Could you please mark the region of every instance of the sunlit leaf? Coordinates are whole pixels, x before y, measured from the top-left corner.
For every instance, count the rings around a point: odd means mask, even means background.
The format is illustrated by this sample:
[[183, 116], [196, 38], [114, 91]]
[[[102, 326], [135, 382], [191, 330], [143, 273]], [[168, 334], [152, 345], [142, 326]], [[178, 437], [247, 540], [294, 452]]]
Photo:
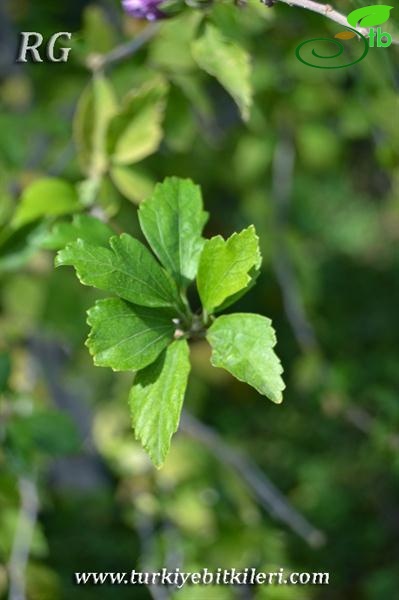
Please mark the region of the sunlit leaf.
[[246, 291], [253, 278], [257, 276], [261, 261], [258, 238], [252, 225], [239, 233], [235, 233], [225, 241], [221, 236], [216, 236], [206, 241], [200, 259], [197, 278], [198, 291], [204, 307], [210, 313], [222, 307], [228, 299], [242, 291]]
[[108, 134], [108, 150], [114, 164], [121, 165], [131, 164], [139, 161], [156, 151], [162, 138], [162, 122], [164, 115], [167, 86], [163, 79], [159, 78], [135, 92], [128, 95], [121, 110], [112, 120]]
[[41, 246], [48, 249], [57, 250], [62, 248], [78, 239], [81, 239], [92, 244], [103, 246], [108, 246], [108, 242], [114, 233], [110, 227], [98, 219], [88, 215], [75, 215], [72, 222], [64, 222], [58, 223], [53, 227], [51, 231], [44, 236], [41, 242]]
[[141, 442], [154, 463], [158, 467], [162, 466], [170, 447], [171, 438], [178, 426], [190, 368], [188, 344], [186, 340], [179, 340], [173, 342], [157, 360], [147, 368], [136, 375], [129, 399], [133, 425], [136, 436]]
[[21, 197], [15, 214], [12, 223], [12, 227], [19, 228], [40, 218], [45, 217], [54, 217], [72, 213], [83, 209], [79, 202], [77, 193], [74, 187], [64, 180], [55, 178], [44, 178], [35, 181], [24, 190]]
[[276, 337], [270, 319], [256, 314], [236, 313], [237, 314], [224, 315], [216, 319], [207, 332], [207, 338], [212, 348], [211, 364], [216, 367], [224, 368], [241, 381], [245, 382], [252, 386], [260, 393], [276, 403], [282, 403], [282, 392], [285, 386], [281, 376], [283, 370], [279, 359], [273, 349], [276, 343]]
[[94, 172], [99, 175], [105, 171], [108, 161], [106, 145], [106, 134], [110, 121], [117, 111], [118, 107], [115, 93], [109, 81], [103, 75], [96, 75], [93, 80], [83, 92], [79, 100], [73, 124], [74, 137], [82, 169], [86, 173], [92, 176]]
[[87, 341], [87, 345], [97, 366], [110, 367], [115, 371], [132, 370], [139, 370], [152, 363], [162, 351], [173, 339], [174, 327], [171, 314], [162, 311], [134, 305], [118, 299], [112, 298], [98, 301], [88, 312], [88, 323], [91, 327], [91, 331]]
[[124, 299], [143, 306], [158, 307], [166, 307], [173, 306], [177, 299], [177, 291], [173, 281], [162, 268], [146, 247], [137, 240], [126, 234], [115, 236], [110, 240], [110, 249], [90, 244], [81, 240], [72, 243], [58, 253], [56, 259], [56, 266], [73, 265], [81, 282], [118, 295]]
[[84, 31], [83, 31], [85, 43], [89, 52], [96, 53], [105, 53], [110, 51], [117, 44], [117, 39], [116, 30], [104, 9], [100, 6], [92, 4], [87, 7], [83, 13], [84, 27]]
[[138, 204], [151, 195], [154, 187], [152, 180], [137, 169], [137, 168], [125, 166], [114, 166], [110, 171], [111, 178], [118, 191], [126, 198], [136, 204]]
[[184, 286], [196, 276], [199, 258], [203, 245], [202, 231], [208, 216], [204, 211], [200, 188], [190, 181], [176, 178], [167, 178], [163, 183], [156, 186], [153, 195], [140, 206], [139, 217], [141, 227], [147, 240], [162, 263], [180, 285]]

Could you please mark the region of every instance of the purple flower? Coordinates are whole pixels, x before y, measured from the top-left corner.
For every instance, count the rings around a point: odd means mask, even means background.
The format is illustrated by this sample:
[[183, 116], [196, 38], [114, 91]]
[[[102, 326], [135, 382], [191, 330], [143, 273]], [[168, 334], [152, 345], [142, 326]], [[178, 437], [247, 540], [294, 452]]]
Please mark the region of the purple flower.
[[132, 16], [139, 19], [146, 19], [152, 21], [162, 19], [168, 16], [157, 7], [165, 0], [122, 0], [122, 4], [125, 11]]

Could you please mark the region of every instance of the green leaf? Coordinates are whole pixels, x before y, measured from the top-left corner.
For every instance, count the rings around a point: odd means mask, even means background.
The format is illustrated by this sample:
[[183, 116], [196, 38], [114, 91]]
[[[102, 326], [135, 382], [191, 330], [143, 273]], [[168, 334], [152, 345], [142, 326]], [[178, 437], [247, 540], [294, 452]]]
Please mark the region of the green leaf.
[[56, 259], [56, 266], [71, 265], [75, 267], [78, 277], [82, 284], [96, 287], [113, 293], [128, 301], [144, 306], [155, 307], [170, 307], [175, 305], [178, 300], [176, 287], [173, 281], [163, 269], [145, 246], [127, 234], [123, 234], [119, 237], [114, 235], [110, 240], [111, 249], [93, 245], [81, 240], [72, 243], [58, 253]]
[[109, 82], [106, 78], [97, 74], [93, 81], [93, 104], [94, 116], [93, 139], [91, 166], [92, 172], [100, 173], [104, 173], [107, 167], [108, 161], [106, 143], [106, 136], [109, 124], [112, 118], [115, 114], [117, 110], [117, 102], [114, 91]]
[[276, 337], [270, 319], [256, 314], [237, 313], [218, 317], [207, 331], [207, 338], [212, 348], [211, 362], [213, 366], [223, 368], [228, 371], [238, 379], [251, 385], [261, 394], [266, 396], [275, 403], [282, 403], [282, 391], [285, 387], [281, 375], [283, 371], [280, 361], [273, 349], [276, 343]]
[[370, 6], [362, 7], [353, 11], [348, 15], [347, 20], [351, 26], [356, 28], [358, 25], [362, 27], [373, 27], [384, 24], [389, 19], [392, 6], [384, 5], [374, 5]]
[[162, 123], [164, 115], [167, 86], [163, 79], [159, 78], [132, 94], [128, 95], [121, 112], [112, 119], [108, 135], [108, 151], [112, 156], [113, 163], [119, 165], [131, 164], [139, 161], [152, 154], [157, 150], [162, 138]]
[[192, 181], [175, 178], [167, 178], [163, 183], [156, 186], [153, 195], [140, 206], [139, 213], [140, 224], [146, 238], [153, 250], [167, 270], [171, 273], [180, 286], [184, 286], [195, 277], [197, 271], [199, 258], [204, 242], [201, 234], [208, 217], [207, 213], [203, 211], [203, 205], [200, 187], [195, 185]]
[[96, 366], [111, 367], [114, 371], [133, 370], [139, 370], [152, 363], [162, 351], [173, 339], [174, 332], [173, 315], [163, 310], [155, 310], [131, 304], [118, 299], [112, 298], [98, 301], [88, 312], [88, 323], [92, 329], [86, 343], [93, 357]]
[[161, 28], [149, 47], [149, 62], [162, 70], [174, 75], [182, 72], [186, 73], [195, 70], [196, 65], [190, 52], [190, 45], [195, 35], [197, 29], [202, 18], [200, 11], [183, 11], [180, 15], [172, 19], [164, 21]]
[[167, 349], [154, 363], [136, 375], [129, 399], [133, 425], [136, 437], [140, 440], [156, 466], [161, 467], [169, 450], [171, 438], [178, 428], [179, 421], [190, 369], [189, 354], [189, 348], [186, 340], [175, 340]]
[[25, 417], [18, 417], [11, 421], [7, 431], [9, 437], [18, 454], [24, 456], [27, 461], [32, 461], [32, 455], [36, 452], [44, 453], [52, 456], [60, 456], [78, 451], [80, 446], [80, 441], [76, 427], [69, 416], [59, 411], [39, 411]]
[[110, 174], [112, 181], [120, 193], [129, 200], [136, 204], [138, 204], [148, 197], [149, 197], [153, 190], [154, 186], [153, 182], [150, 178], [134, 168], [123, 166], [116, 166], [111, 169]]
[[12, 222], [13, 228], [19, 228], [40, 218], [60, 216], [82, 210], [77, 194], [73, 186], [63, 180], [55, 178], [44, 178], [35, 181], [24, 190]]
[[83, 34], [83, 38], [88, 51], [91, 53], [106, 53], [113, 49], [117, 42], [117, 36], [111, 20], [103, 7], [93, 5], [89, 5], [85, 10], [83, 16], [84, 27]]
[[6, 390], [11, 372], [11, 362], [10, 355], [6, 352], [0, 352], [0, 394]]
[[[193, 105], [174, 80], [175, 85], [171, 87], [168, 104], [165, 116], [164, 127], [164, 145], [175, 153], [184, 154], [190, 151], [194, 143], [195, 145], [198, 130], [196, 121], [200, 122], [202, 117], [197, 110], [197, 107]], [[193, 119], [194, 112], [198, 117]]]
[[[0, 199], [1, 197], [0, 206], [0, 233], [2, 227], [8, 223], [11, 219], [12, 214], [14, 209], [14, 199], [12, 195], [10, 190], [7, 190], [6, 184], [0, 178]], [[1, 238], [1, 232], [0, 234], [0, 240]]]
[[215, 312], [221, 312], [230, 306], [234, 304], [244, 295], [253, 288], [255, 284], [260, 273], [260, 268], [253, 268], [249, 273], [250, 279], [247, 285], [239, 291], [234, 294], [230, 296], [219, 306], [215, 310]]
[[107, 175], [102, 177], [96, 198], [95, 203], [97, 203], [100, 208], [101, 212], [109, 218], [111, 218], [116, 215], [119, 211], [121, 206], [121, 199], [120, 194], [116, 188], [110, 177]]
[[109, 81], [103, 75], [97, 75], [84, 91], [79, 101], [73, 124], [74, 136], [80, 163], [83, 171], [91, 176], [102, 174], [106, 169], [108, 161], [106, 143], [106, 135], [110, 121], [116, 113], [118, 108], [115, 93]]
[[239, 292], [248, 290], [253, 278], [257, 273], [261, 263], [261, 256], [259, 248], [259, 241], [254, 226], [251, 226], [239, 233], [235, 233], [225, 241], [220, 235], [206, 241], [200, 258], [197, 280], [198, 291], [204, 308], [210, 313], [227, 305], [226, 301]]
[[34, 224], [30, 223], [15, 230], [10, 227], [6, 227], [1, 231], [0, 242], [0, 273], [14, 271], [22, 268], [36, 251], [43, 231], [43, 223], [39, 223]]
[[107, 247], [109, 240], [114, 234], [113, 230], [100, 220], [88, 215], [74, 215], [72, 222], [66, 222], [58, 223], [53, 227], [51, 231], [46, 234], [41, 242], [41, 247], [52, 250], [58, 250], [75, 241], [81, 239], [92, 244]]
[[192, 50], [193, 56], [199, 66], [208, 73], [216, 78], [220, 83], [234, 99], [240, 110], [243, 119], [248, 121], [252, 98], [252, 92], [250, 80], [251, 71], [249, 54], [242, 48], [226, 39], [223, 35], [215, 26], [208, 24], [202, 37], [196, 40], [192, 44]]
[[94, 110], [93, 91], [92, 82], [91, 82], [83, 91], [78, 101], [73, 120], [73, 134], [74, 142], [80, 166], [83, 172], [88, 173], [90, 172], [93, 144]]
[[175, 84], [179, 88], [186, 98], [191, 108], [199, 117], [200, 121], [211, 122], [215, 119], [214, 107], [206, 90], [206, 82], [194, 77], [189, 74], [177, 74], [172, 77]]
[[108, 175], [104, 175], [100, 177], [90, 177], [80, 182], [77, 187], [81, 203], [86, 207], [97, 205], [94, 210], [99, 209], [106, 217], [110, 218], [119, 212], [121, 201], [121, 196]]

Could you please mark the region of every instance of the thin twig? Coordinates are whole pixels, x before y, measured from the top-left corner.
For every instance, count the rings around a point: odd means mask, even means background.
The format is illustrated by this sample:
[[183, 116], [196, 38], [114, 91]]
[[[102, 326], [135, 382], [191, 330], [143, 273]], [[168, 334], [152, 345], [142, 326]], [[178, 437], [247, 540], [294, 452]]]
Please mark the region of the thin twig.
[[[292, 7], [293, 6], [299, 7], [312, 12], [318, 13], [339, 24], [347, 27], [349, 26], [346, 15], [344, 15], [333, 8], [331, 5], [319, 3], [312, 0], [277, 0]], [[365, 36], [368, 36], [370, 28], [354, 28], [360, 33]]]
[[[285, 231], [287, 227], [287, 215], [291, 199], [295, 161], [294, 146], [292, 140], [286, 135], [281, 135], [276, 147], [273, 159], [272, 182], [272, 195], [275, 213], [274, 224], [274, 235], [275, 245], [272, 262], [277, 281], [281, 290], [285, 312], [295, 338], [303, 353], [307, 353], [317, 349], [322, 354], [320, 344], [315, 330], [306, 313], [305, 307], [296, 275], [285, 240]], [[339, 410], [348, 423], [364, 434], [369, 436], [377, 424], [376, 420], [363, 409], [355, 406], [351, 405]], [[395, 433], [387, 435], [388, 446], [394, 451], [399, 450], [399, 436]]]
[[[378, 424], [375, 418], [370, 415], [363, 408], [350, 405], [344, 411], [344, 416], [346, 420], [360, 431], [369, 436], [378, 428]], [[399, 435], [395, 433], [388, 433], [385, 439], [387, 445], [392, 451], [397, 452], [399, 449]]]
[[[154, 524], [150, 515], [146, 515], [141, 512], [137, 513], [136, 526], [136, 530], [139, 536], [141, 549], [140, 556], [140, 567], [142, 572], [151, 573], [156, 572], [153, 563], [155, 552], [155, 539]], [[170, 600], [171, 597], [167, 586], [149, 583], [146, 587], [150, 595], [153, 600]]]
[[318, 344], [314, 330], [306, 315], [295, 274], [289, 257], [289, 253], [285, 243], [285, 225], [291, 197], [295, 162], [295, 149], [292, 140], [287, 136], [281, 136], [276, 148], [273, 160], [272, 193], [275, 209], [275, 225], [274, 229], [275, 245], [272, 262], [276, 277], [281, 289], [285, 311], [295, 337], [299, 345], [305, 352], [316, 348]]
[[[321, 15], [343, 26], [348, 27], [349, 25], [346, 16], [334, 9], [331, 5], [319, 3], [312, 0], [276, 0], [292, 7], [295, 6]], [[354, 27], [354, 29], [366, 37], [369, 37], [370, 28]], [[399, 45], [399, 40], [392, 38], [392, 44]]]
[[19, 481], [20, 503], [20, 507], [16, 529], [9, 562], [9, 577], [10, 581], [9, 590], [9, 600], [25, 600], [26, 596], [26, 570], [28, 563], [34, 529], [37, 521], [39, 505], [38, 495], [35, 482], [30, 477], [21, 477]]
[[88, 68], [95, 72], [101, 70], [132, 56], [157, 34], [160, 27], [160, 23], [151, 23], [138, 35], [134, 39], [120, 45], [115, 48], [106, 54], [93, 54], [88, 57], [86, 64]]
[[319, 547], [325, 543], [325, 534], [317, 529], [289, 503], [287, 499], [252, 461], [227, 444], [210, 428], [199, 421], [191, 415], [184, 413], [181, 420], [181, 430], [191, 437], [199, 441], [211, 450], [215, 457], [222, 463], [234, 469], [246, 483], [249, 489], [262, 505], [270, 514], [284, 523], [307, 542], [311, 547]]

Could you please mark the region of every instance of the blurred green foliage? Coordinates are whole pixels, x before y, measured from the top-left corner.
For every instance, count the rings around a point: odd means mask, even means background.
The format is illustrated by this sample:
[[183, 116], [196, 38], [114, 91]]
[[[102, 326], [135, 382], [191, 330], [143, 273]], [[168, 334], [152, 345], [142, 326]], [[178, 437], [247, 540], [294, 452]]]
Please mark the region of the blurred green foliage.
[[[133, 598], [132, 589], [75, 587], [71, 578], [74, 571], [124, 571], [180, 565], [185, 569], [228, 567], [331, 572], [328, 587], [263, 587], [248, 590], [248, 597], [262, 600], [349, 599], [377, 600], [396, 597], [399, 586], [398, 506], [399, 490], [398, 428], [399, 184], [398, 49], [371, 49], [366, 59], [352, 68], [329, 71], [308, 68], [295, 59], [295, 48], [302, 39], [336, 34], [337, 26], [319, 16], [278, 3], [271, 9], [252, 1], [242, 9], [227, 1], [201, 10], [191, 8], [163, 23], [148, 43], [128, 59], [108, 65], [105, 75], [116, 92], [114, 99], [85, 66], [87, 60], [141, 34], [145, 25], [123, 15], [118, 1], [59, 3], [14, 1], [1, 13], [0, 107], [0, 596], [7, 594], [9, 558], [20, 507], [18, 480], [28, 475], [36, 482], [40, 503], [27, 574], [28, 599]], [[131, 433], [126, 398], [132, 378], [93, 367], [83, 343], [88, 333], [84, 312], [100, 295], [79, 285], [72, 273], [53, 269], [54, 223], [62, 233], [79, 211], [108, 220], [110, 228], [140, 236], [135, 205], [148, 196], [155, 182], [171, 175], [189, 177], [201, 185], [211, 217], [205, 234], [226, 236], [253, 223], [259, 235], [264, 259], [257, 286], [238, 303], [239, 309], [271, 316], [278, 335], [277, 351], [284, 365], [286, 386], [283, 405], [262, 402], [255, 391], [207, 365], [210, 357], [201, 341], [192, 346], [193, 368], [185, 407], [258, 465], [306, 518], [326, 535], [326, 544], [315, 549], [274, 518], [254, 498], [243, 478], [220, 461], [211, 449], [181, 432], [163, 469], [156, 473]], [[18, 31], [74, 31], [70, 63], [16, 65], [14, 53]], [[211, 33], [214, 45], [223, 40], [221, 55], [231, 45], [244, 66], [242, 87], [206, 55], [206, 39]], [[59, 179], [66, 193], [49, 198], [44, 209], [30, 199], [38, 179]], [[186, 589], [172, 597], [191, 600], [241, 598], [237, 589]], [[116, 131], [127, 134], [126, 144], [116, 149], [113, 138], [104, 146], [104, 122], [113, 116]], [[82, 111], [96, 120], [83, 131], [95, 145], [95, 162], [80, 141]], [[150, 598], [148, 589], [134, 589], [134, 598]]]

